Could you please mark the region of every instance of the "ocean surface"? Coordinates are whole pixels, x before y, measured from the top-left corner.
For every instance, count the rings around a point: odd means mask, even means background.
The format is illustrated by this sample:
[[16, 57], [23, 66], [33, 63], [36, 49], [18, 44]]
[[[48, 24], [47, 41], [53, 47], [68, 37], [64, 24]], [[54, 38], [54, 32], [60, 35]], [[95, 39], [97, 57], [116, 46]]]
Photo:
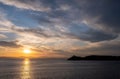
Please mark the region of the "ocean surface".
[[55, 60], [35, 59], [20, 59], [22, 60], [14, 59], [0, 59], [0, 79], [120, 79], [120, 61], [73, 61], [61, 60], [53, 59]]

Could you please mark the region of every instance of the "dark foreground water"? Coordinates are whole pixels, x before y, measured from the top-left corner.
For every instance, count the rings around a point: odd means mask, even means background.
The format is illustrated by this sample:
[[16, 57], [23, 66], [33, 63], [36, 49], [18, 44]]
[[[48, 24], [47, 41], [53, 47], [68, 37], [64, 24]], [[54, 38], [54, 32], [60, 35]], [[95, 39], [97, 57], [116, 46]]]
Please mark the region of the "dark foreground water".
[[76, 61], [58, 60], [31, 60], [27, 59], [21, 60], [16, 60], [0, 59], [0, 79], [120, 79], [120, 62], [118, 61]]

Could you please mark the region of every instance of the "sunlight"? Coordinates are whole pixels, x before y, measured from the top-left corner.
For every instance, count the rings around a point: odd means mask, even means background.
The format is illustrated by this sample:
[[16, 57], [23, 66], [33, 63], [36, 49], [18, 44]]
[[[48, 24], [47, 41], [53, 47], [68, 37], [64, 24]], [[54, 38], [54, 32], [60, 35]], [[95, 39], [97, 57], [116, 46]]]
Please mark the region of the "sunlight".
[[29, 65], [30, 62], [29, 59], [26, 58], [24, 62], [25, 65]]
[[28, 49], [24, 49], [23, 52], [26, 54], [30, 54], [31, 52], [32, 51]]
[[31, 78], [30, 73], [30, 61], [27, 57], [23, 62], [23, 65], [21, 69], [22, 71], [21, 75], [22, 73], [21, 78], [22, 79], [30, 79]]

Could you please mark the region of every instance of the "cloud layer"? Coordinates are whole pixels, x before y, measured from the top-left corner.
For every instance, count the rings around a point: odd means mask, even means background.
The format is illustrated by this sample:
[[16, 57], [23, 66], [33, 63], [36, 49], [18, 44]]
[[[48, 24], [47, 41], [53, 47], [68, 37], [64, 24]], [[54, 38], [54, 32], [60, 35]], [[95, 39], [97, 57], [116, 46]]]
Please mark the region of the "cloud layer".
[[18, 44], [14, 41], [9, 42], [7, 41], [0, 41], [0, 46], [5, 47], [10, 47], [15, 48], [22, 47], [22, 46]]
[[[1, 43], [0, 45], [6, 47], [21, 47], [15, 42], [12, 41], [17, 40], [19, 41], [17, 42], [24, 46], [29, 46], [32, 48], [36, 48], [34, 49], [39, 50], [41, 46], [47, 46], [45, 47], [51, 49], [52, 52], [62, 52], [61, 56], [62, 55], [68, 55], [67, 53], [72, 54], [70, 53], [78, 51], [83, 51], [87, 53], [90, 51], [92, 52], [94, 50], [97, 55], [98, 50], [105, 53], [105, 51], [112, 52], [109, 54], [113, 54], [114, 49], [117, 53], [119, 50], [119, 45], [117, 44], [119, 39], [120, 31], [120, 22], [119, 24], [120, 16], [120, 4], [119, 6], [120, 1], [118, 0], [99, 0], [101, 1], [95, 0], [33, 0], [35, 1], [29, 0], [11, 0], [13, 1], [7, 0], [0, 0], [0, 30], [0, 37]], [[72, 49], [75, 48], [80, 48], [80, 49], [73, 51]], [[68, 46], [69, 50], [65, 48]], [[7, 42], [6, 40], [10, 41], [12, 42]], [[60, 46], [57, 49], [56, 46]], [[84, 49], [81, 49], [81, 45], [82, 47]], [[86, 48], [86, 47], [90, 47], [91, 48]], [[111, 44], [108, 43], [111, 42]], [[70, 40], [72, 41], [67, 41]]]

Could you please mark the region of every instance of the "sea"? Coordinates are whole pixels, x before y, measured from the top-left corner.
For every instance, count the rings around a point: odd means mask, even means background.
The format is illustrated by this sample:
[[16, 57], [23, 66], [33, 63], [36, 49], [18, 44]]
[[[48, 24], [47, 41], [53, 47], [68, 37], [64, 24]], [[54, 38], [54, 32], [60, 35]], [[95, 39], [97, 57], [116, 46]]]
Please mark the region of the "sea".
[[120, 61], [69, 61], [65, 59], [31, 59], [25, 58], [27, 59], [0, 59], [0, 79], [120, 79]]

